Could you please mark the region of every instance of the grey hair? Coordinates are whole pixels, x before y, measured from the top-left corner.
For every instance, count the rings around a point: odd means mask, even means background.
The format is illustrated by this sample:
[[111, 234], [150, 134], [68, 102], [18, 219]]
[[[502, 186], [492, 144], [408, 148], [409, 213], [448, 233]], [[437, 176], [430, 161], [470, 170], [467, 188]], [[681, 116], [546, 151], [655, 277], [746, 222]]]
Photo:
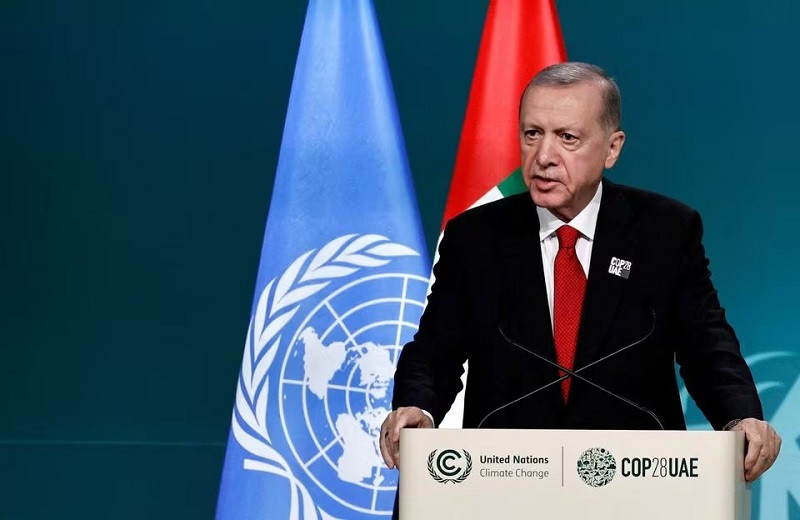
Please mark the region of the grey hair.
[[617, 83], [602, 68], [588, 63], [578, 62], [564, 62], [548, 66], [535, 75], [525, 89], [520, 100], [520, 109], [525, 95], [531, 88], [540, 86], [551, 87], [567, 86], [585, 82], [597, 82], [603, 88], [603, 111], [601, 115], [601, 122], [604, 126], [612, 131], [620, 130], [621, 112], [621, 94]]

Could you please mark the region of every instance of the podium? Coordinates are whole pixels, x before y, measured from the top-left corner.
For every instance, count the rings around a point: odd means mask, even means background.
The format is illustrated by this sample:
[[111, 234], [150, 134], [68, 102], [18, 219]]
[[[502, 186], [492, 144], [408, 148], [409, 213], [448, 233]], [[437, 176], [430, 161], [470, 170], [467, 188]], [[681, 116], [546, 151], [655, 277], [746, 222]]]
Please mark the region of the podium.
[[460, 520], [481, 519], [539, 519], [647, 520], [656, 519], [749, 520], [751, 508], [750, 490], [743, 476], [744, 434], [740, 432], [682, 431], [587, 431], [567, 430], [405, 429], [401, 432], [399, 503], [401, 520], [456, 518]]

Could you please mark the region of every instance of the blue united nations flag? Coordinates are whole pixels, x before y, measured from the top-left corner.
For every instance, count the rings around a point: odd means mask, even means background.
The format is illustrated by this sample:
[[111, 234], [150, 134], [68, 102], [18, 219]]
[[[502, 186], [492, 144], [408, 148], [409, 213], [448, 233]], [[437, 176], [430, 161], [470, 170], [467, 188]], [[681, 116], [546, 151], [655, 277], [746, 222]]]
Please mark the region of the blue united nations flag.
[[372, 4], [369, 0], [310, 0], [297, 61], [238, 384], [217, 509], [217, 519], [346, 519], [390, 516], [398, 477], [384, 466], [377, 443], [380, 424], [391, 409], [392, 379], [400, 348], [415, 333], [428, 287], [429, 265], [386, 62]]

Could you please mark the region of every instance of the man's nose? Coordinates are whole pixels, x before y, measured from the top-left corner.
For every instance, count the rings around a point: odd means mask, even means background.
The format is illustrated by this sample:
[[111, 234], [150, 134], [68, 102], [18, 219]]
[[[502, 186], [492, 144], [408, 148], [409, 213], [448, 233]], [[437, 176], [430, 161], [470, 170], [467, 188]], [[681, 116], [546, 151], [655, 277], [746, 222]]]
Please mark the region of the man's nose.
[[545, 134], [540, 141], [536, 156], [536, 160], [539, 167], [544, 168], [552, 165], [557, 164], [557, 150], [555, 146], [554, 137], [550, 135]]

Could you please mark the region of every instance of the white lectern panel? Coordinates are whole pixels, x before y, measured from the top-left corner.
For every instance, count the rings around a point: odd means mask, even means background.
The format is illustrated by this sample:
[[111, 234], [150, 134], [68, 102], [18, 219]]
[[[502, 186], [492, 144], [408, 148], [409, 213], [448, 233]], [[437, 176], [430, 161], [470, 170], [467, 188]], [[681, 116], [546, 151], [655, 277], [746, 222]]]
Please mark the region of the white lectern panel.
[[750, 492], [743, 479], [744, 435], [740, 432], [520, 430], [402, 430], [401, 437], [400, 481], [400, 519], [417, 520], [446, 518], [471, 519], [519, 519], [542, 518], [610, 520], [634, 519], [705, 520], [750, 520]]

